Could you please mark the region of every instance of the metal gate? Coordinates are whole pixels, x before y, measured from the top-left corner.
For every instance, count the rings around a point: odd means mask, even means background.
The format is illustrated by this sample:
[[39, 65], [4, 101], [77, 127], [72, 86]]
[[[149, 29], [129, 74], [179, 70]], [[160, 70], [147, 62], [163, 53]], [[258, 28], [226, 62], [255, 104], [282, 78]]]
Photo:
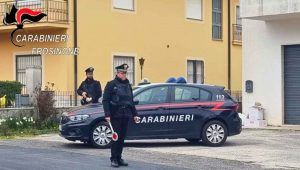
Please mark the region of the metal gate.
[[292, 45], [290, 46], [285, 46], [284, 49], [284, 123], [287, 124], [300, 124], [300, 45]]
[[[17, 55], [16, 58], [16, 80], [25, 85], [25, 87], [23, 89], [22, 93], [26, 93], [26, 69], [27, 67], [38, 66], [42, 68], [42, 59], [40, 55]], [[43, 82], [38, 82], [41, 83]], [[41, 74], [40, 76], [42, 76]], [[42, 78], [41, 79], [42, 81]]]

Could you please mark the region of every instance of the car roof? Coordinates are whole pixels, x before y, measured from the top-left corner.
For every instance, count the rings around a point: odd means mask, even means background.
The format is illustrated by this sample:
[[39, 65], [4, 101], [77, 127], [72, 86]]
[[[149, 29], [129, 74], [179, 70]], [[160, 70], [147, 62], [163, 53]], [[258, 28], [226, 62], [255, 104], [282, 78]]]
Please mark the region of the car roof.
[[224, 86], [220, 86], [207, 84], [203, 84], [187, 83], [150, 83], [152, 84], [147, 84], [136, 86], [136, 88], [141, 88], [158, 86], [163, 85], [170, 85], [185, 86], [191, 86], [203, 88], [208, 89], [222, 89], [226, 88]]

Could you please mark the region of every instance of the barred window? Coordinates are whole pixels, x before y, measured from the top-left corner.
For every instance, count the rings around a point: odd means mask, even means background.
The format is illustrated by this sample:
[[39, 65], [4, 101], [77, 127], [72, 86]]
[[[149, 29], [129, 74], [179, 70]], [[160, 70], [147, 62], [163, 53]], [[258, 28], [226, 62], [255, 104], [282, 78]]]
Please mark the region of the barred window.
[[[27, 84], [26, 69], [30, 67], [37, 67], [35, 66], [42, 68], [42, 59], [40, 55], [17, 55], [16, 58], [16, 81], [17, 81], [25, 85], [25, 88]], [[27, 91], [25, 90], [27, 89], [23, 88], [23, 92]], [[36, 83], [40, 84], [43, 82], [38, 82]], [[42, 77], [42, 74], [38, 76]], [[43, 78], [39, 79], [42, 80], [42, 79]]]

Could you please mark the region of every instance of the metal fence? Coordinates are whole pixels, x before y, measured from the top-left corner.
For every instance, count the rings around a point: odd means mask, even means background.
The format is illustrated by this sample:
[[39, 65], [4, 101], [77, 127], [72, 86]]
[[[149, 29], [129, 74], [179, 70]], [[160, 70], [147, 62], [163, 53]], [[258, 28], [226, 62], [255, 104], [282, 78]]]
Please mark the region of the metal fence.
[[238, 102], [239, 106], [238, 111], [240, 113], [242, 113], [242, 106], [243, 108], [242, 103], [242, 91], [238, 91], [226, 90], [226, 91], [234, 100]]
[[38, 10], [48, 15], [38, 22], [47, 22], [64, 23], [68, 22], [69, 15], [68, 14], [68, 1], [66, 0], [30, 0], [28, 1], [12, 1], [0, 2], [0, 26], [5, 24], [2, 21], [7, 13], [11, 13], [9, 12], [14, 4], [17, 9], [24, 8], [28, 8], [34, 10]]
[[[26, 90], [24, 90], [23, 89], [22, 94], [10, 94], [0, 95], [0, 108], [16, 108], [27, 107], [31, 107], [33, 106], [31, 100], [32, 100], [30, 95], [28, 94], [26, 94]], [[69, 107], [81, 105], [80, 102], [81, 98], [80, 96], [74, 97], [78, 94], [74, 91], [53, 91], [54, 94], [53, 95], [54, 101], [55, 99], [54, 107]], [[13, 96], [15, 97], [10, 97]], [[12, 98], [14, 99], [9, 99]]]
[[[80, 101], [81, 97], [77, 95], [77, 93], [74, 91], [55, 91], [54, 93], [55, 107], [69, 107], [76, 106], [80, 105]], [[76, 97], [77, 96], [77, 100], [75, 99]]]
[[226, 90], [227, 93], [230, 94], [231, 97], [238, 102], [242, 102], [242, 91], [238, 91]]

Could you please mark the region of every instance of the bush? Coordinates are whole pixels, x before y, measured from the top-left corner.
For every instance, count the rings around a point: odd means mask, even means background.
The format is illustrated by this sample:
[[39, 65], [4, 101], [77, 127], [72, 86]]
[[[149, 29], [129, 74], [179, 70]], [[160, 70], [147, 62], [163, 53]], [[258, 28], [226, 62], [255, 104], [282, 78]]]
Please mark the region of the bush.
[[13, 81], [0, 81], [0, 97], [4, 97], [2, 96], [6, 95], [7, 102], [11, 102], [10, 103], [15, 100], [15, 95], [17, 94], [21, 94], [22, 89], [23, 85], [19, 82]]
[[1, 136], [5, 136], [22, 135], [20, 136], [27, 135], [36, 135], [45, 133], [54, 132], [58, 130], [58, 121], [55, 119], [50, 119], [42, 123], [32, 117], [18, 117], [20, 118], [13, 117], [9, 117], [11, 118], [4, 119], [0, 119], [0, 138]]
[[54, 97], [54, 92], [53, 90], [54, 84], [48, 82], [43, 91], [41, 88], [36, 88], [35, 92], [36, 101], [34, 105], [38, 112], [38, 117], [40, 122], [42, 123], [47, 121], [53, 117], [55, 117], [57, 113], [57, 111], [54, 106], [55, 102]]
[[10, 136], [11, 135], [13, 131], [18, 131], [26, 129], [34, 128], [36, 123], [33, 117], [29, 117], [17, 118], [10, 117], [12, 118], [4, 119], [0, 119], [0, 135], [6, 136]]

